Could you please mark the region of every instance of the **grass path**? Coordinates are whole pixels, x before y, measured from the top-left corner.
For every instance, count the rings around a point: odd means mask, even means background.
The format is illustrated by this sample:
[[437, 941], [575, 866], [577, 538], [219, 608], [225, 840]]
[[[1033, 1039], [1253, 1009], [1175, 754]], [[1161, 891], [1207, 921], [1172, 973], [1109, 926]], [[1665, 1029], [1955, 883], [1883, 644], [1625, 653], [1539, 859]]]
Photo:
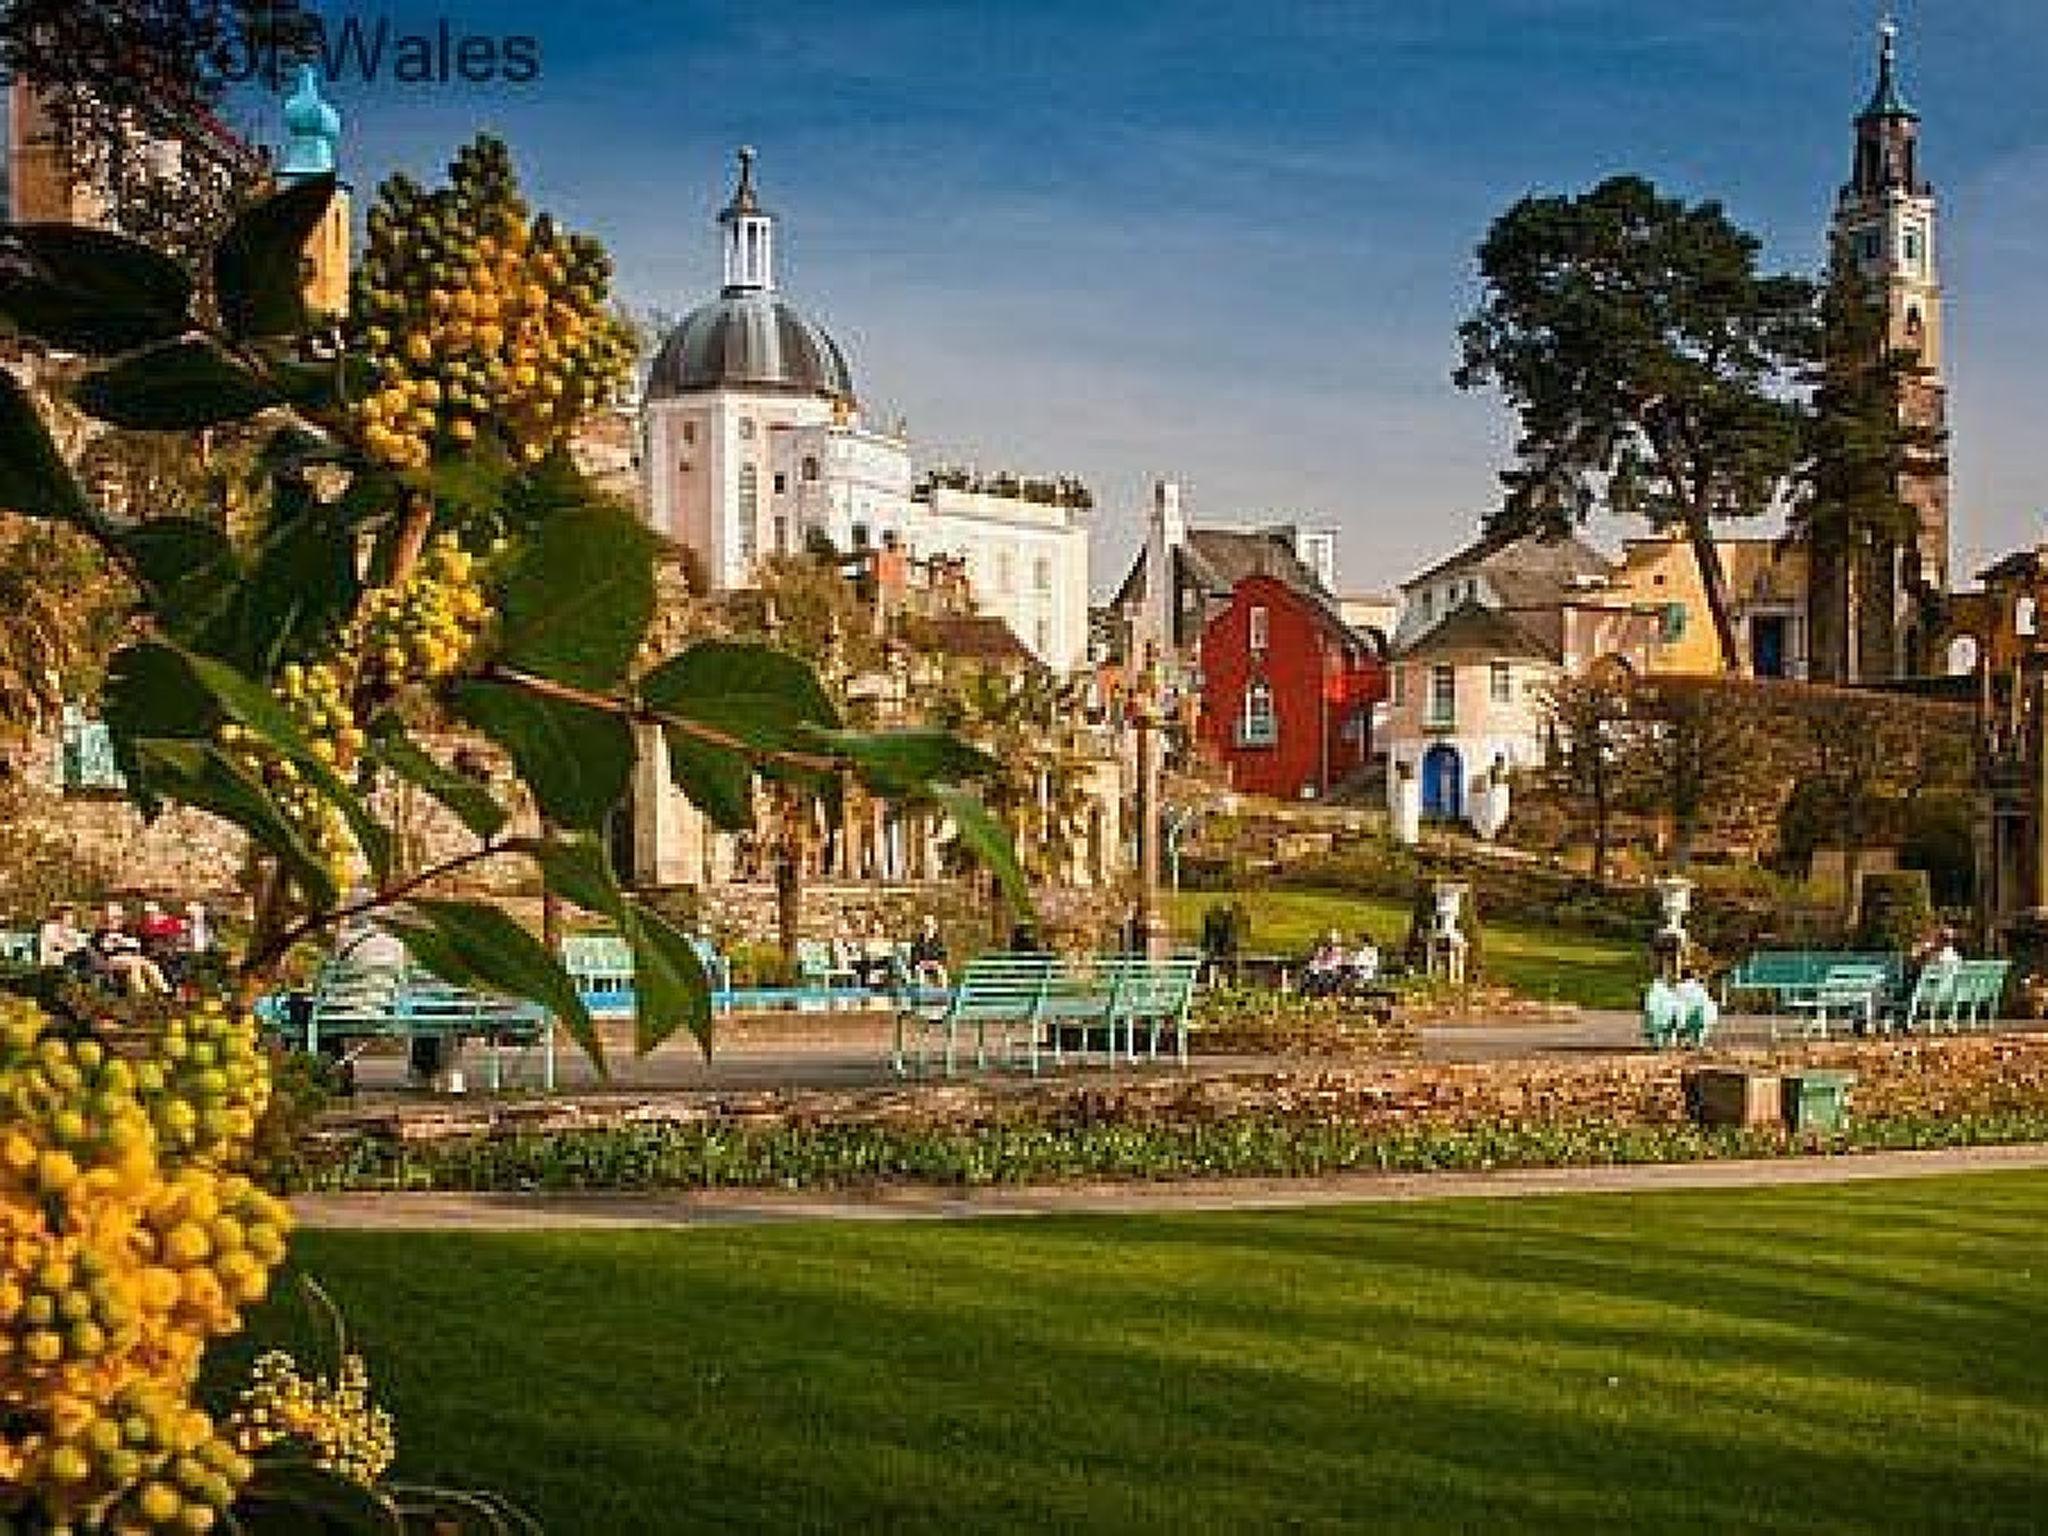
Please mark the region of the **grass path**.
[[[1484, 926], [1485, 960], [1491, 977], [1532, 999], [1575, 1003], [1585, 1007], [1633, 1009], [1648, 975], [1647, 942], [1637, 945], [1563, 929], [1538, 928], [1507, 921], [1488, 921]], [[1408, 932], [1409, 908], [1389, 898], [1320, 890], [1249, 890], [1212, 893], [1179, 892], [1171, 899], [1175, 932], [1187, 941], [1199, 938], [1203, 911], [1216, 902], [1242, 901], [1253, 915], [1247, 948], [1256, 952], [1304, 955], [1333, 927], [1353, 942], [1361, 929], [1369, 930], [1383, 949], [1397, 948]]]
[[[403, 1472], [493, 1486], [518, 1497], [558, 1535], [675, 1531], [2040, 1531], [2048, 1494], [2048, 1174], [2006, 1173], [1855, 1186], [1006, 1222], [817, 1224], [594, 1233], [304, 1233], [297, 1251], [343, 1305], [398, 1417]], [[280, 1305], [259, 1321], [256, 1341], [305, 1327]]]

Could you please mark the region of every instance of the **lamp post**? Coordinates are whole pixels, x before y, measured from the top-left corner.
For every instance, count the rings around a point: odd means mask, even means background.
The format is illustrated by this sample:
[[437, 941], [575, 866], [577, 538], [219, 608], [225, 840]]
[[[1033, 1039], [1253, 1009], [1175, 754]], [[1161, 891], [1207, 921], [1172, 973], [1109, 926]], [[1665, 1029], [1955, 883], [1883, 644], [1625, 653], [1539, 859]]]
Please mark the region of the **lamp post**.
[[1134, 761], [1139, 883], [1133, 926], [1134, 948], [1149, 958], [1163, 958], [1167, 949], [1167, 932], [1159, 910], [1160, 844], [1161, 840], [1158, 731], [1160, 724], [1156, 662], [1149, 661], [1136, 680], [1127, 709], [1134, 732]]

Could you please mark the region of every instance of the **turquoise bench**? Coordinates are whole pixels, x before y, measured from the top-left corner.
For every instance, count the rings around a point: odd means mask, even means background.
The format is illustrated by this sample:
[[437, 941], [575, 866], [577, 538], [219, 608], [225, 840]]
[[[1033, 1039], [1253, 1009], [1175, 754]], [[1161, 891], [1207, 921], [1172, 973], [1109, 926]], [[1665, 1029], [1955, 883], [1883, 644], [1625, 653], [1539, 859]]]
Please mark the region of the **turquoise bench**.
[[[594, 1017], [630, 1017], [636, 1011], [635, 968], [630, 944], [618, 934], [593, 933], [564, 936], [559, 947], [561, 962]], [[693, 937], [690, 941], [710, 986], [714, 1011], [730, 1012], [734, 1001], [729, 962], [705, 940]]]
[[[1884, 1000], [1889, 990], [1889, 974], [1885, 965], [1859, 962], [1831, 964], [1816, 981], [1782, 993], [1783, 1008], [1804, 1017], [1798, 1031], [1808, 1037], [1828, 1038], [1833, 1020], [1839, 1018], [1873, 1034], [1880, 1025]], [[1779, 1024], [1774, 1017], [1770, 1036], [1774, 1042], [1780, 1037]]]
[[1890, 1021], [1896, 1028], [1934, 1033], [1989, 1026], [1996, 1020], [2012, 962], [2000, 959], [1959, 960], [1949, 964], [1931, 963], [1923, 968], [1908, 996], [1899, 1003]]
[[0, 929], [0, 967], [31, 969], [36, 967], [38, 956], [37, 934], [35, 930]]
[[1888, 990], [1896, 990], [1903, 972], [1903, 960], [1897, 953], [1881, 952], [1765, 949], [1751, 953], [1720, 979], [1721, 1001], [1724, 1007], [1734, 1006], [1740, 994], [1761, 994], [1766, 1006], [1781, 1009], [1814, 991], [1833, 968], [1844, 966], [1877, 966]]
[[494, 1092], [502, 1088], [502, 1047], [526, 1048], [542, 1042], [552, 1022], [546, 1011], [532, 1002], [458, 988], [413, 967], [396, 969], [332, 959], [324, 963], [313, 988], [300, 1043], [309, 1054], [327, 1053], [351, 1062], [375, 1041], [432, 1038], [455, 1044], [468, 1039], [482, 1040], [489, 1048], [489, 1085]]
[[989, 953], [971, 959], [954, 987], [926, 1006], [915, 1003], [898, 1010], [893, 1064], [900, 1075], [910, 1072], [910, 1035], [916, 1034], [918, 1072], [926, 1070], [934, 1037], [943, 1036], [943, 1067], [948, 1076], [956, 1070], [962, 1037], [972, 1032], [977, 1069], [989, 1067], [991, 1035], [1004, 1062], [1038, 1072], [1045, 1055], [1064, 1065], [1071, 1040], [1077, 1041], [1076, 1055], [1092, 1055], [1099, 1035], [1102, 1056], [1113, 1066], [1120, 1055], [1135, 1062], [1142, 1031], [1150, 1059], [1157, 1059], [1162, 1039], [1171, 1040], [1180, 1064], [1187, 1063], [1187, 1028], [1201, 967], [1201, 956], [1190, 953], [1155, 962], [1139, 956], [1113, 955], [1071, 961], [1038, 954]]

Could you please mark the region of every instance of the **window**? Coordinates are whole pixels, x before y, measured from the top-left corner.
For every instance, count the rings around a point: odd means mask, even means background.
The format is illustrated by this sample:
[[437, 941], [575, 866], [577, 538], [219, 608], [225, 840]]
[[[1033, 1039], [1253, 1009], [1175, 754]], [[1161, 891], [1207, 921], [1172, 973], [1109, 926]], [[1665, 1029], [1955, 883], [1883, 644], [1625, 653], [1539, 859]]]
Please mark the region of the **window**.
[[1034, 589], [1040, 593], [1050, 593], [1053, 588], [1053, 564], [1049, 557], [1042, 556], [1035, 559], [1033, 571]]
[[748, 417], [741, 417], [738, 426], [738, 434], [741, 439], [750, 441], [755, 437], [756, 425], [753, 419]]
[[696, 440], [696, 424], [694, 420], [686, 420], [682, 423], [681, 430], [682, 442], [687, 446], [694, 445]]
[[1425, 619], [1432, 617], [1434, 608], [1434, 595], [1433, 590], [1425, 590], [1422, 595], [1420, 607], [1422, 614]]
[[1883, 236], [1880, 230], [1872, 229], [1862, 232], [1859, 243], [1859, 252], [1865, 262], [1874, 262], [1880, 260], [1883, 254]]
[[1238, 731], [1238, 745], [1242, 747], [1270, 747], [1277, 743], [1277, 722], [1272, 691], [1269, 685], [1263, 682], [1254, 682], [1246, 688]]
[[1395, 667], [1390, 670], [1390, 702], [1392, 707], [1399, 708], [1405, 706], [1406, 696], [1406, 668]]
[[870, 547], [871, 533], [868, 523], [862, 522], [855, 522], [851, 528], [851, 536], [853, 548], [858, 551], [863, 551]]
[[760, 516], [759, 493], [759, 473], [756, 466], [748, 463], [740, 468], [738, 476], [738, 552], [742, 566], [750, 566], [758, 554], [758, 533]]
[[1035, 623], [1035, 641], [1034, 648], [1042, 659], [1049, 657], [1052, 647], [1052, 626], [1048, 619], [1041, 617]]
[[1492, 703], [1503, 704], [1510, 702], [1512, 698], [1511, 670], [1508, 663], [1496, 661], [1490, 664], [1489, 673], [1490, 696]]
[[820, 468], [818, 458], [814, 455], [808, 455], [803, 458], [801, 465], [801, 475], [803, 480], [807, 482], [816, 482], [820, 476]]
[[777, 554], [784, 555], [790, 553], [790, 524], [787, 516], [779, 515], [774, 518], [774, 549]]
[[1908, 230], [1904, 237], [1904, 258], [1909, 265], [1917, 268], [1922, 258], [1922, 236], [1918, 230]]
[[1431, 667], [1430, 677], [1429, 724], [1448, 727], [1456, 722], [1456, 683], [1454, 667], [1439, 664]]
[[773, 476], [772, 488], [774, 494], [779, 496], [787, 493], [787, 474], [783, 472], [776, 472]]
[[1264, 605], [1251, 607], [1248, 614], [1249, 647], [1254, 651], [1263, 652], [1268, 648], [1269, 630], [1269, 611]]
[[997, 555], [997, 586], [999, 591], [1006, 593], [1015, 592], [1015, 575], [1012, 555], [1006, 550]]

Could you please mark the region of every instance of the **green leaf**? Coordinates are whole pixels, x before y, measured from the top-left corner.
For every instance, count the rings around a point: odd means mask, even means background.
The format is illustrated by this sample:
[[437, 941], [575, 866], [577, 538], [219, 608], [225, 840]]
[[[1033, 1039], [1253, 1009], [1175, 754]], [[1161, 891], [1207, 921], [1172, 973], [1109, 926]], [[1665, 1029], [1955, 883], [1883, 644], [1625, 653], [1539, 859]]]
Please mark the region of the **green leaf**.
[[392, 840], [390, 832], [370, 814], [361, 797], [327, 764], [313, 754], [310, 744], [287, 708], [266, 688], [250, 679], [223, 660], [166, 645], [183, 663], [191, 686], [203, 691], [218, 707], [220, 714], [255, 733], [287, 760], [342, 813], [372, 869], [381, 879], [391, 868]]
[[267, 373], [271, 383], [288, 402], [303, 410], [324, 411], [339, 409], [364, 397], [373, 385], [374, 379], [368, 360], [360, 354], [342, 352], [330, 360], [306, 362], [284, 360], [271, 363]]
[[208, 651], [230, 657], [255, 675], [270, 677], [283, 659], [306, 656], [313, 645], [326, 640], [354, 610], [361, 592], [354, 525], [341, 508], [317, 503], [303, 487], [282, 481], [273, 494], [273, 519], [255, 552], [251, 568], [222, 627], [209, 635]]
[[575, 905], [613, 921], [634, 951], [636, 1051], [643, 1056], [673, 1036], [678, 1029], [687, 1028], [708, 1057], [713, 1040], [712, 987], [690, 939], [649, 907], [630, 900], [619, 890], [603, 847], [592, 838], [525, 839], [514, 845], [537, 860], [549, 889]]
[[708, 1059], [713, 1045], [714, 1031], [710, 981], [691, 939], [650, 908], [635, 902], [630, 909], [633, 921], [628, 929], [635, 957], [636, 1049], [643, 1056], [673, 1036], [679, 1028], [687, 1028]]
[[477, 987], [537, 1002], [564, 1024], [601, 1073], [605, 1070], [604, 1048], [585, 1005], [571, 979], [541, 941], [499, 907], [479, 902], [414, 899], [387, 921], [431, 972], [453, 985]]
[[325, 217], [336, 189], [333, 176], [304, 179], [249, 208], [236, 220], [214, 253], [215, 288], [223, 321], [230, 332], [238, 338], [293, 335], [308, 325], [303, 296], [303, 255], [307, 240]]
[[505, 580], [499, 654], [514, 667], [587, 689], [609, 689], [621, 682], [642, 641], [654, 608], [653, 535], [630, 509], [604, 500], [562, 508], [538, 527]]
[[419, 787], [456, 815], [473, 835], [486, 841], [503, 829], [509, 815], [485, 786], [439, 762], [412, 740], [394, 717], [386, 716], [374, 725], [370, 735], [370, 752], [377, 761], [400, 777]]
[[723, 831], [746, 831], [754, 824], [754, 770], [746, 755], [696, 739], [681, 728], [669, 726], [663, 730], [673, 780], [686, 796]]
[[655, 712], [712, 728], [746, 749], [761, 753], [805, 750], [812, 728], [838, 729], [839, 715], [811, 667], [800, 658], [758, 643], [715, 640], [696, 643], [647, 674], [640, 683], [641, 697]]
[[250, 1536], [405, 1536], [406, 1524], [398, 1504], [385, 1494], [297, 1457], [266, 1456], [257, 1458], [255, 1475], [234, 1504], [234, 1528]]
[[194, 687], [180, 652], [152, 641], [126, 646], [111, 657], [101, 700], [102, 719], [109, 729], [116, 762], [128, 785], [131, 797], [150, 818], [161, 812], [164, 800], [137, 748], [144, 739], [177, 739], [209, 744], [224, 717], [218, 706], [201, 690]]
[[626, 793], [635, 758], [633, 736], [625, 719], [599, 710], [529, 693], [509, 684], [470, 681], [452, 689], [451, 702], [459, 716], [481, 730], [510, 755], [544, 815], [564, 828], [598, 831]]
[[323, 909], [334, 905], [339, 895], [327, 867], [272, 798], [267, 789], [232, 763], [219, 749], [200, 741], [147, 739], [132, 742], [132, 751], [151, 787], [162, 798], [210, 812], [243, 828], [257, 844], [276, 854], [311, 902]]
[[29, 336], [55, 348], [95, 356], [109, 355], [179, 335], [191, 328], [192, 283], [181, 265], [136, 241], [101, 229], [69, 224], [12, 225], [0, 233], [0, 246], [23, 258], [15, 267], [0, 260], [0, 314]]
[[956, 783], [991, 776], [1001, 767], [992, 757], [951, 732], [921, 728], [870, 732], [818, 730], [807, 734], [818, 747], [845, 758], [865, 785], [883, 796], [908, 798], [928, 791], [934, 783]]
[[161, 344], [107, 366], [81, 380], [73, 397], [91, 415], [114, 426], [137, 430], [192, 431], [247, 418], [279, 402], [280, 397], [261, 379], [209, 339], [192, 337]]
[[98, 519], [82, 488], [60, 455], [29, 393], [9, 370], [0, 366], [0, 509], [92, 527]]
[[161, 517], [123, 528], [115, 537], [141, 577], [149, 609], [169, 634], [188, 639], [217, 619], [241, 591], [242, 571], [225, 533], [211, 524], [185, 517]]
[[1006, 896], [1018, 909], [1028, 911], [1032, 904], [1028, 885], [1009, 833], [978, 796], [969, 791], [949, 786], [937, 789], [932, 796], [934, 803], [949, 816], [963, 849], [996, 876]]

